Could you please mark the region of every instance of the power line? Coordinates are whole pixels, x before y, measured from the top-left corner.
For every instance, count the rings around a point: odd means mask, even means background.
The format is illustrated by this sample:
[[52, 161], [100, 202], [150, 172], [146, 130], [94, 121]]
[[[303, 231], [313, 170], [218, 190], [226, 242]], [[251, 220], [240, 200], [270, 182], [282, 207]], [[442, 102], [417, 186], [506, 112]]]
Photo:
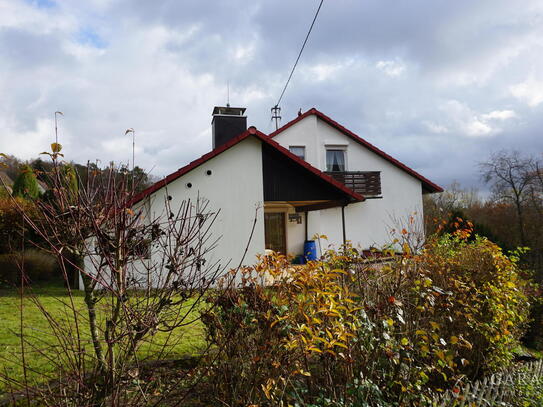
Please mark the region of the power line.
[[304, 41], [300, 50], [297, 58], [293, 66], [289, 76], [282, 91], [278, 101], [274, 107], [277, 108], [282, 99], [292, 77], [298, 63], [305, 47], [312, 30], [321, 8], [324, 0], [321, 0], [312, 22]]

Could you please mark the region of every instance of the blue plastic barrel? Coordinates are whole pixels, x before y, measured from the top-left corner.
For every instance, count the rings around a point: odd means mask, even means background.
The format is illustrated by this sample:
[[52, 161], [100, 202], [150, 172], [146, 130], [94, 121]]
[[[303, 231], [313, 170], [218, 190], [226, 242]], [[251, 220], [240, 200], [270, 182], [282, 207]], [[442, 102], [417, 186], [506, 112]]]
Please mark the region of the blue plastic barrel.
[[316, 242], [313, 240], [306, 240], [304, 244], [304, 254], [306, 261], [312, 261], [317, 260], [317, 253]]

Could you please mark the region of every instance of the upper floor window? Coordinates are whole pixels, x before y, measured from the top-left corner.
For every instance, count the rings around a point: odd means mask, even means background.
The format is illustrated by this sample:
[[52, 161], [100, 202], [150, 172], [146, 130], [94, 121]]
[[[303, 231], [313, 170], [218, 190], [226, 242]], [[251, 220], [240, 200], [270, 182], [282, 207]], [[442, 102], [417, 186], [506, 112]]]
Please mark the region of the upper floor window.
[[346, 169], [346, 162], [345, 158], [346, 152], [345, 150], [337, 149], [326, 149], [326, 171], [331, 172], [344, 172]]
[[289, 146], [289, 148], [290, 152], [297, 156], [299, 158], [303, 160], [305, 160], [305, 146]]

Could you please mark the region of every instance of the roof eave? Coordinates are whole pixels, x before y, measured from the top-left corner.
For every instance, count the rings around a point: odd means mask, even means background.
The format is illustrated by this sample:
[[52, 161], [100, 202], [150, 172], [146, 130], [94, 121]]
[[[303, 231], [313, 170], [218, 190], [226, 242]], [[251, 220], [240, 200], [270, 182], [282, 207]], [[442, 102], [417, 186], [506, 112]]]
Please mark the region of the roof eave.
[[215, 149], [176, 171], [139, 193], [129, 202], [130, 207], [138, 203], [155, 192], [166, 186], [173, 181], [208, 161], [210, 159], [222, 153], [240, 142], [249, 136], [253, 136], [266, 143], [282, 153], [315, 175], [321, 178], [343, 192], [351, 202], [360, 202], [365, 201], [365, 197], [353, 191], [321, 171], [315, 168], [305, 161], [301, 159], [263, 133], [259, 131], [254, 127], [250, 127], [249, 129]]
[[372, 151], [400, 169], [421, 181], [423, 189], [428, 191], [428, 193], [434, 193], [443, 192], [443, 188], [429, 180], [411, 168], [392, 157], [343, 126], [315, 108], [312, 108], [297, 117], [270, 134], [269, 137], [272, 138], [278, 135], [287, 129], [310, 115], [314, 115], [339, 131]]

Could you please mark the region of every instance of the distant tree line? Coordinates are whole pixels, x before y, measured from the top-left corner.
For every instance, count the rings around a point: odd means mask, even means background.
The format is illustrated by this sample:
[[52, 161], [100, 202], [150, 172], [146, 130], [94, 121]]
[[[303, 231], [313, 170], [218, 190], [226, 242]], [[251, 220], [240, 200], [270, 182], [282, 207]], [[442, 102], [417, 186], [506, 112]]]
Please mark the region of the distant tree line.
[[[540, 290], [543, 285], [543, 155], [522, 154], [517, 151], [504, 151], [493, 153], [488, 160], [479, 163], [480, 176], [489, 188], [489, 195], [483, 198], [478, 190], [473, 188], [464, 188], [455, 181], [444, 193], [425, 196], [424, 206], [426, 233], [431, 234], [437, 232], [449, 232], [469, 221], [473, 224], [475, 234], [485, 236], [499, 245], [506, 252], [522, 247], [530, 248], [522, 256], [521, 260], [524, 268], [533, 274], [533, 279], [539, 284]], [[543, 334], [543, 309], [539, 309], [533, 317], [539, 320], [534, 323]]]
[[[38, 187], [34, 183], [32, 179], [44, 183], [44, 187], [50, 182], [44, 174], [49, 174], [53, 167], [53, 163], [49, 160], [44, 160], [40, 158], [24, 161], [12, 155], [3, 155], [0, 159], [0, 171], [6, 174], [10, 179], [15, 181], [14, 185], [21, 182], [33, 189]], [[128, 174], [129, 178], [134, 180], [134, 188], [136, 193], [141, 191], [153, 183], [157, 179], [137, 165], [133, 170], [125, 166], [117, 167], [111, 161], [106, 168], [113, 167], [118, 176], [121, 172], [124, 175]], [[76, 163], [72, 162], [63, 165], [67, 171], [74, 171], [74, 178], [79, 183], [87, 183], [89, 171], [96, 173], [104, 172], [104, 168], [99, 167], [97, 162], [89, 162], [85, 164]], [[29, 198], [33, 199], [37, 198], [34, 190]]]
[[[54, 201], [54, 189], [51, 174], [56, 174], [64, 180], [64, 184], [68, 186], [71, 194], [76, 197], [80, 186], [88, 185], [89, 179], [112, 178], [112, 185], [122, 185], [121, 178], [130, 180], [130, 187], [133, 193], [137, 193], [148, 187], [153, 181], [152, 175], [147, 174], [141, 167], [135, 167], [133, 171], [129, 168], [116, 166], [112, 163], [104, 168], [99, 167], [96, 162], [90, 162], [85, 165], [73, 162], [59, 162], [55, 164], [50, 160], [39, 158], [26, 161], [21, 160], [14, 156], [1, 154], [0, 160], [0, 285], [4, 283], [12, 284], [17, 278], [20, 258], [25, 258], [25, 269], [36, 271], [30, 276], [33, 281], [49, 280], [59, 277], [54, 269], [55, 263], [44, 258], [45, 254], [36, 252], [36, 244], [40, 239], [32, 228], [20, 217], [20, 208], [25, 208], [25, 212], [31, 217], [34, 213], [38, 219], [38, 211], [34, 208], [40, 204]], [[21, 256], [24, 249], [28, 254]]]
[[543, 280], [543, 157], [523, 155], [516, 151], [501, 151], [491, 155], [489, 159], [479, 164], [481, 178], [490, 187], [490, 195], [484, 199], [478, 190], [473, 188], [463, 188], [458, 182], [454, 182], [444, 193], [425, 196], [426, 231], [430, 234], [436, 231], [444, 221], [449, 221], [448, 228], [459, 218], [474, 222], [475, 232], [488, 237], [506, 250], [512, 250], [518, 247], [526, 247], [530, 249], [523, 258], [524, 262], [535, 271], [539, 283]]

